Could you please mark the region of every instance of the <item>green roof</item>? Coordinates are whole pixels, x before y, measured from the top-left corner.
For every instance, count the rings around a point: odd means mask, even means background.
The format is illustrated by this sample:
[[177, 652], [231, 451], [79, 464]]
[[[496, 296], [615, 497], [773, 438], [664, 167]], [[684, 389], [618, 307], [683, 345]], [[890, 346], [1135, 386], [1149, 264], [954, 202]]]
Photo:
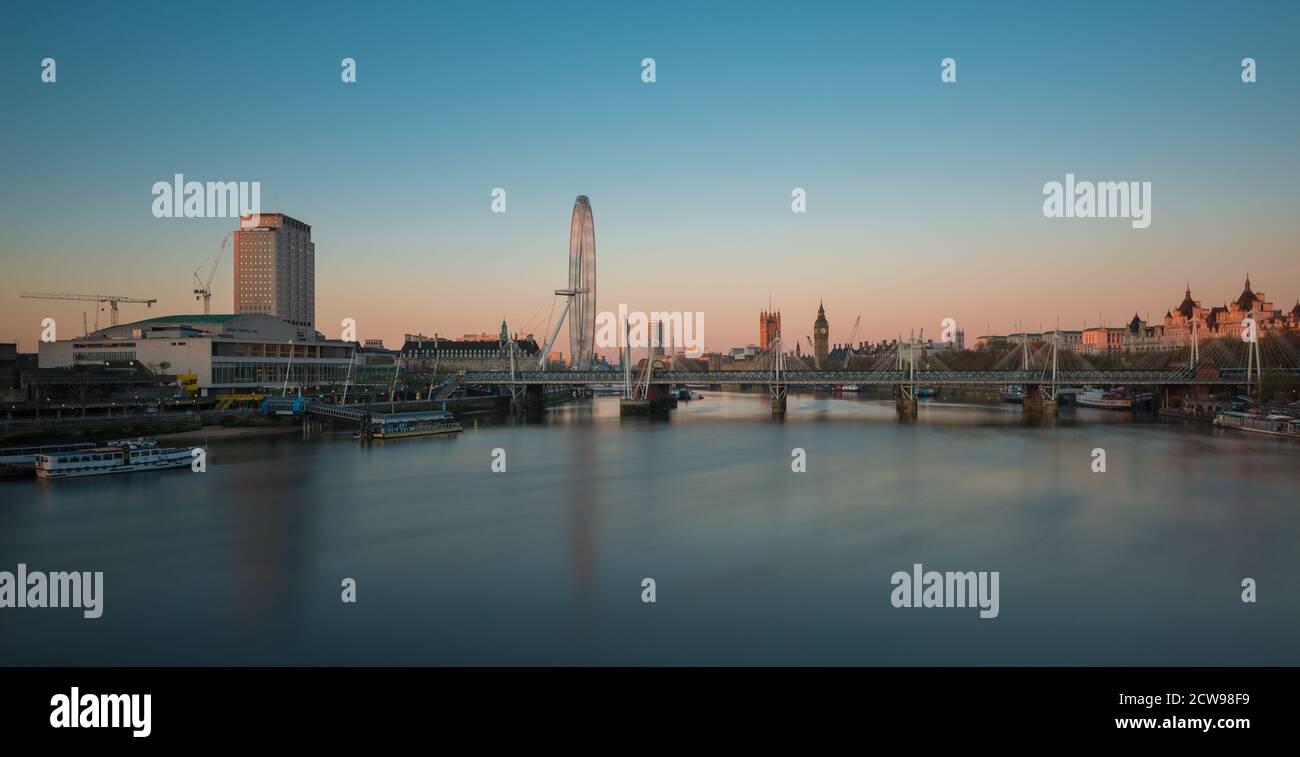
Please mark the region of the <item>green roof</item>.
[[136, 325], [166, 323], [222, 323], [235, 317], [237, 314], [196, 314], [192, 315], [184, 315], [162, 316], [134, 322], [126, 325]]

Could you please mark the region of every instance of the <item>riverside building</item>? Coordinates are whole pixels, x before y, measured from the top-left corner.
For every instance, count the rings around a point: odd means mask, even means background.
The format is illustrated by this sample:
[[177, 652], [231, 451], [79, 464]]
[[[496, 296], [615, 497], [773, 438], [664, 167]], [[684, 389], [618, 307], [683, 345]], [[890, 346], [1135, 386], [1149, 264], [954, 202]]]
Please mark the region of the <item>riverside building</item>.
[[350, 342], [327, 339], [313, 329], [264, 314], [169, 315], [110, 327], [77, 338], [39, 344], [39, 368], [144, 365], [156, 373], [178, 375], [186, 386], [201, 396], [262, 391], [314, 393], [318, 390], [346, 383], [356, 344]]

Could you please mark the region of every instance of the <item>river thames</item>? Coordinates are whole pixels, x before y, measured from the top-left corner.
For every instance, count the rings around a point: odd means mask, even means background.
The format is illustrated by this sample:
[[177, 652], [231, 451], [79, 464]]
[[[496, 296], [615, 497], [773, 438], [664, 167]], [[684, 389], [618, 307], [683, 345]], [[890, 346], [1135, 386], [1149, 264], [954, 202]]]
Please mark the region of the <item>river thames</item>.
[[[765, 396], [707, 392], [663, 421], [619, 419], [617, 398], [599, 398], [549, 410], [541, 423], [466, 415], [464, 434], [361, 445], [340, 431], [305, 440], [294, 434], [211, 441], [206, 474], [180, 470], [63, 480], [0, 480], [0, 571], [104, 571], [103, 617], [85, 620], [77, 609], [0, 608], [0, 665], [454, 664], [1300, 665], [1300, 486], [1300, 443], [1099, 410], [1064, 408], [1055, 421], [1028, 422], [1016, 405], [923, 402], [917, 421], [899, 423], [892, 402], [792, 395], [785, 421], [773, 420]], [[977, 609], [891, 607], [891, 575], [919, 563], [935, 571], [998, 571], [1000, 614], [983, 620]], [[356, 580], [356, 603], [341, 602], [343, 578]], [[793, 449], [806, 450], [807, 473], [791, 471]], [[1242, 602], [1244, 578], [1257, 582], [1258, 602]], [[641, 601], [644, 578], [655, 579], [655, 603]], [[1106, 450], [1106, 472], [1092, 472], [1095, 448]], [[490, 470], [496, 449], [505, 450], [506, 473]]]

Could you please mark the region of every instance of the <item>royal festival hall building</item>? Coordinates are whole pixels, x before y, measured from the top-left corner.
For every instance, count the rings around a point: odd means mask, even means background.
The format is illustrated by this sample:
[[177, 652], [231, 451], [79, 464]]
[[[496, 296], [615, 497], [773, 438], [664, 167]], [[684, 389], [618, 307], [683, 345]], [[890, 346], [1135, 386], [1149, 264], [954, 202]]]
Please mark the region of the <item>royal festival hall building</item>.
[[40, 369], [141, 364], [156, 372], [188, 377], [202, 396], [275, 389], [315, 393], [316, 388], [343, 384], [347, 381], [355, 343], [328, 339], [309, 327], [295, 325], [267, 314], [216, 314], [164, 316], [105, 328], [79, 338], [40, 343], [39, 350]]

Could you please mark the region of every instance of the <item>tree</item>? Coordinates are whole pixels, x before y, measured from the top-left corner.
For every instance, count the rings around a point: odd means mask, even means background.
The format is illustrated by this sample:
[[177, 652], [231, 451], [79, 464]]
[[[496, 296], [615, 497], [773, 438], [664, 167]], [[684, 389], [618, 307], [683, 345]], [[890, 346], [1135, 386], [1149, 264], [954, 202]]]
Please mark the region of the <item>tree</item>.
[[170, 362], [164, 360], [157, 364], [158, 373], [160, 374], [157, 379], [157, 387], [159, 398], [159, 405], [161, 411], [164, 400], [165, 387], [166, 385], [163, 381], [163, 376], [171, 366]]

